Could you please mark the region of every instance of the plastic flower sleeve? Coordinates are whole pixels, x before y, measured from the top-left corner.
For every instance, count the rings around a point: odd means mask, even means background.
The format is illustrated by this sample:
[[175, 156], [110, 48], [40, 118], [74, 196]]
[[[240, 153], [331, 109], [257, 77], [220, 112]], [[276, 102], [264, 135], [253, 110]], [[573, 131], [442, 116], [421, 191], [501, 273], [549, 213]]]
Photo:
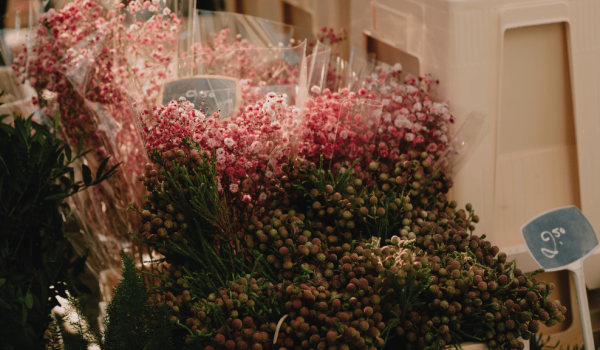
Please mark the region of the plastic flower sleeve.
[[477, 112], [471, 112], [455, 134], [450, 139], [449, 146], [440, 155], [437, 161], [434, 165], [434, 168], [439, 168], [451, 170], [452, 175], [458, 174], [464, 165], [487, 134], [492, 127], [486, 120], [486, 116]]
[[[16, 15], [14, 19], [15, 23], [13, 28], [7, 28], [0, 30], [0, 53], [6, 66], [12, 66], [14, 59], [21, 55], [27, 55], [31, 46], [31, 38], [35, 28], [38, 18], [42, 12], [42, 2], [38, 0], [19, 1], [19, 6], [26, 4], [28, 9], [28, 24], [26, 27], [22, 27], [20, 20], [20, 16]], [[28, 66], [23, 67], [26, 73]]]
[[349, 62], [345, 60], [338, 56], [330, 57], [329, 64], [329, 68], [327, 72], [326, 87], [333, 91], [339, 91], [343, 88], [346, 88], [345, 82], [346, 82], [348, 66], [349, 66]]
[[[355, 165], [356, 170], [364, 170], [364, 167], [372, 161], [381, 157], [387, 158], [387, 154], [382, 153], [388, 148], [381, 142], [382, 132], [380, 129], [383, 105], [380, 101], [354, 98], [342, 101], [340, 105], [339, 116], [334, 132], [333, 149], [331, 150], [332, 168], [338, 171], [342, 171], [352, 167], [352, 160], [362, 159], [363, 160]], [[327, 158], [328, 153], [324, 148], [323, 152]]]
[[[69, 114], [63, 114], [61, 120], [67, 122], [66, 128], [77, 135], [67, 138], [74, 140], [70, 143], [75, 146], [79, 140], [81, 133], [76, 133], [80, 126], [80, 122], [85, 119], [89, 125], [83, 134], [91, 134], [87, 146], [92, 148], [95, 159], [89, 159], [92, 171], [107, 155], [112, 157], [111, 163], [122, 162], [125, 170], [116, 176], [119, 186], [112, 184], [118, 195], [125, 201], [121, 206], [125, 208], [132, 198], [137, 198], [141, 192], [139, 183], [129, 176], [139, 176], [146, 160], [141, 147], [141, 140], [135, 128], [134, 115], [130, 109], [123, 90], [123, 76], [117, 67], [126, 63], [116, 58], [116, 52], [107, 48], [112, 47], [108, 36], [97, 33], [93, 33], [76, 48], [68, 50], [69, 55], [61, 61], [59, 67], [64, 68], [64, 73], [77, 93], [83, 97], [83, 108], [77, 112], [82, 114], [78, 116], [77, 120], [69, 118]], [[104, 76], [99, 76], [98, 71], [106, 72]]]
[[[112, 187], [119, 183], [116, 179], [109, 184], [102, 184], [91, 188], [87, 191], [80, 192], [71, 197], [65, 205], [66, 231], [79, 253], [87, 251], [89, 255], [88, 265], [95, 274], [108, 267], [118, 267], [120, 262], [118, 255], [119, 251], [130, 244], [131, 238], [128, 233], [131, 232], [132, 227], [120, 203], [118, 194], [114, 195], [117, 189]], [[79, 171], [81, 164], [78, 160], [79, 165], [75, 167], [76, 176], [80, 177]], [[86, 163], [91, 166], [90, 162], [86, 159]]]
[[[179, 35], [180, 58], [163, 67], [145, 64], [142, 60], [132, 68], [137, 72], [127, 79], [130, 87], [128, 94], [138, 113], [146, 111], [152, 116], [154, 106], [167, 103], [164, 95], [175, 85], [184, 86], [174, 81], [185, 79], [190, 83], [198, 76], [223, 76], [239, 79], [235, 109], [238, 113], [247, 104], [263, 99], [268, 92], [274, 92], [285, 97], [288, 104], [301, 105], [307, 96], [306, 80], [305, 43], [294, 46], [299, 30], [291, 26], [250, 16], [236, 14], [205, 11], [196, 11], [194, 16], [188, 17]], [[210, 88], [186, 90], [178, 93], [180, 97], [186, 98], [199, 108], [202, 104], [202, 98], [210, 114], [221, 108], [221, 117], [230, 117], [231, 102], [224, 103], [215, 103], [223, 98], [230, 102], [233, 89], [226, 84], [211, 84]], [[190, 46], [182, 49], [185, 44]]]
[[[300, 62], [300, 58], [305, 54], [295, 50], [289, 50], [312, 38], [310, 30], [252, 16], [232, 13], [206, 11], [202, 10], [195, 13], [193, 30], [188, 33], [181, 33], [187, 38], [191, 38], [192, 45], [180, 54], [182, 58], [188, 55], [209, 54], [213, 51], [228, 52], [238, 49], [253, 50], [257, 48], [268, 48], [275, 50], [267, 54], [272, 57], [274, 53], [279, 53], [281, 60], [293, 66]], [[306, 84], [299, 81], [305, 77], [305, 67], [300, 67], [293, 75], [302, 77], [291, 83], [283, 81], [290, 74], [286, 68], [280, 71], [272, 69], [272, 76], [260, 74], [260, 70], [264, 71], [266, 62], [262, 63], [256, 59], [251, 64], [258, 65], [257, 76], [252, 72], [246, 73], [242, 70], [251, 70], [255, 67], [249, 64], [239, 55], [231, 55], [222, 66], [227, 69], [221, 69], [221, 74], [229, 76], [235, 76], [250, 82], [254, 96], [251, 101], [263, 98], [266, 93], [274, 91], [280, 94], [286, 94], [288, 98], [288, 103], [301, 104], [307, 94], [293, 85], [301, 87]], [[257, 85], [262, 79], [265, 89], [256, 89]], [[237, 65], [230, 60], [237, 57], [240, 61]], [[258, 54], [258, 52], [251, 51], [245, 55]], [[220, 54], [215, 54], [215, 59], [219, 59]], [[296, 100], [294, 96], [300, 97]], [[230, 67], [225, 67], [228, 63]], [[277, 83], [272, 82], [277, 79]]]
[[[344, 87], [346, 69], [349, 63], [341, 57], [343, 49], [344, 43], [347, 39], [346, 32], [343, 28], [337, 34], [333, 28], [322, 27], [316, 37], [316, 41], [310, 42], [308, 46], [308, 51], [309, 57], [315, 53], [319, 53], [321, 64], [316, 67], [320, 69], [321, 66], [325, 66], [325, 71], [322, 75], [324, 78], [322, 84], [309, 84], [309, 86], [317, 85], [322, 89], [327, 88], [332, 91], [337, 92]], [[329, 57], [326, 64], [321, 53], [325, 50], [329, 52]], [[309, 76], [311, 75], [309, 66]]]
[[[275, 47], [282, 45], [285, 47], [292, 45], [297, 41], [301, 42], [312, 37], [310, 30], [248, 15], [224, 12], [201, 11], [196, 11], [196, 15], [193, 19], [195, 24], [190, 27], [190, 33], [183, 32], [182, 34], [191, 41], [190, 46], [199, 43], [203, 45], [215, 41], [214, 36], [226, 29], [231, 36], [244, 41], [255, 47]], [[188, 47], [185, 52], [190, 53]]]
[[354, 48], [351, 51], [350, 59], [348, 63], [348, 67], [346, 71], [346, 76], [344, 84], [345, 87], [352, 91], [357, 91], [363, 87], [365, 78], [375, 70], [375, 63], [373, 58], [360, 52], [358, 49]]
[[243, 112], [246, 106], [260, 100], [264, 100], [267, 93], [273, 92], [285, 99], [286, 104], [301, 104], [306, 86], [306, 73], [305, 42], [295, 47], [256, 48], [245, 45], [230, 45], [236, 49], [224, 50], [214, 50], [208, 46], [198, 46], [197, 54], [178, 59], [177, 68], [168, 71], [169, 75], [156, 84], [157, 92], [155, 99], [150, 99], [145, 95], [132, 97], [138, 113], [148, 112], [148, 118], [144, 117], [143, 127], [150, 127], [153, 123], [154, 106], [167, 105], [170, 101], [182, 98], [193, 104], [195, 109], [202, 109], [202, 113], [210, 115], [218, 111], [220, 121]]
[[119, 256], [119, 251], [123, 248], [121, 242], [111, 235], [106, 235], [94, 225], [89, 225], [87, 220], [80, 215], [81, 210], [76, 203], [80, 202], [81, 198], [72, 198], [62, 205], [62, 209], [65, 219], [65, 232], [69, 237], [78, 255], [87, 254], [86, 265], [95, 277], [98, 278], [100, 272], [104, 269], [112, 267], [118, 267], [119, 261], [114, 259]]
[[307, 63], [309, 64], [308, 75], [308, 88], [316, 90], [312, 93], [318, 93], [326, 87], [329, 69], [329, 62], [331, 54], [331, 47], [328, 46], [318, 41], [312, 52], [307, 58]]
[[[93, 233], [105, 235], [110, 240], [115, 239], [128, 245], [131, 238], [126, 234], [133, 229], [127, 220], [125, 210], [134, 198], [140, 198], [142, 187], [137, 178], [141, 173], [145, 159], [140, 137], [134, 126], [133, 115], [125, 98], [123, 81], [126, 75], [136, 72], [125, 58], [137, 59], [155, 65], [168, 65], [169, 56], [159, 54], [160, 40], [174, 39], [170, 25], [178, 24], [177, 17], [168, 16], [164, 19], [155, 18], [134, 23], [126, 28], [115, 23], [127, 23], [129, 17], [97, 4], [91, 7], [83, 6], [82, 2], [74, 1], [64, 11], [96, 16], [105, 21], [79, 22], [76, 16], [68, 17], [68, 23], [74, 22], [79, 31], [75, 36], [62, 35], [56, 41], [52, 27], [55, 22], [54, 16], [66, 16], [64, 12], [46, 14], [42, 21], [44, 25], [38, 29], [32, 57], [36, 70], [29, 70], [30, 83], [42, 92], [40, 101], [48, 117], [59, 114], [61, 118], [61, 132], [64, 140], [75, 148], [81, 138], [85, 140], [84, 149], [90, 148], [94, 151], [86, 156], [87, 165], [94, 171], [107, 156], [112, 156], [109, 165], [122, 162], [121, 171], [106, 184], [93, 189], [89, 194], [79, 199], [78, 209]], [[125, 11], [136, 12], [142, 3], [133, 1]], [[41, 50], [37, 48], [53, 42], [52, 50]], [[137, 55], [127, 55], [128, 49], [133, 49]], [[151, 41], [153, 34], [162, 39]], [[159, 16], [166, 16], [164, 7]], [[47, 99], [44, 95], [53, 95], [53, 99]]]
[[351, 167], [354, 160], [361, 160], [354, 166], [358, 169], [364, 168], [377, 152], [378, 131], [380, 127], [383, 104], [379, 101], [359, 98], [356, 93], [333, 93], [326, 89], [321, 96], [309, 98], [300, 117], [299, 135], [294, 144], [295, 154], [317, 164], [321, 162], [321, 154], [323, 158], [323, 166], [328, 170], [337, 171], [342, 167], [346, 168]]
[[64, 58], [58, 63], [59, 71], [64, 74], [73, 86], [81, 96], [86, 96], [89, 87], [87, 83], [90, 78], [91, 71], [95, 69], [96, 63], [101, 60], [99, 55], [105, 45], [106, 35], [98, 32], [94, 32], [80, 42], [74, 47], [68, 49], [65, 54]]

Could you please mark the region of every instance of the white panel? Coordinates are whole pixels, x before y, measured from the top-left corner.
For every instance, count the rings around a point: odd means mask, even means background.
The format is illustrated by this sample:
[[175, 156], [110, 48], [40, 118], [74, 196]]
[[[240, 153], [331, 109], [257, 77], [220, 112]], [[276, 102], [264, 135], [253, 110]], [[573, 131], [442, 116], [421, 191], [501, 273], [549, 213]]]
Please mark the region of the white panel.
[[373, 26], [373, 30], [381, 37], [387, 39], [392, 45], [401, 50], [408, 51], [408, 37], [412, 22], [412, 15], [396, 11], [378, 3], [374, 3], [372, 9], [374, 17]]
[[545, 211], [563, 206], [577, 204], [579, 200], [576, 158], [576, 146], [559, 146], [528, 152], [517, 152], [500, 155], [498, 161], [498, 173], [496, 181], [495, 214], [495, 231], [494, 244], [501, 246], [510, 246], [523, 244], [520, 232], [520, 227], [533, 217]]

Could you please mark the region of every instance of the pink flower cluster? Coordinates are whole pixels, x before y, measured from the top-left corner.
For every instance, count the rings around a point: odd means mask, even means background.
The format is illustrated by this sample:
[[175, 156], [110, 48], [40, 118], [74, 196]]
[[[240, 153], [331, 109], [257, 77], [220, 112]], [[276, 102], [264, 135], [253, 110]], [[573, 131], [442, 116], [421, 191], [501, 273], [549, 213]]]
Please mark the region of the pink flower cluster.
[[266, 198], [265, 183], [280, 171], [281, 162], [286, 161], [290, 153], [290, 139], [293, 135], [290, 131], [297, 127], [295, 120], [300, 116], [300, 109], [287, 106], [284, 99], [274, 93], [268, 93], [265, 100], [246, 107], [244, 112], [238, 116], [222, 121], [217, 121], [220, 117], [217, 111], [211, 116], [205, 114], [184, 98], [167, 104], [155, 107], [151, 117], [150, 111], [144, 111], [140, 117], [144, 130], [147, 151], [150, 152], [154, 149], [165, 152], [187, 147], [181, 141], [187, 139], [210, 155], [216, 157], [219, 184], [223, 194], [247, 204], [255, 203]]
[[402, 82], [398, 81], [399, 69], [388, 73], [376, 70], [377, 82], [368, 77], [366, 87], [354, 93], [345, 88], [336, 94], [326, 89], [321, 93], [316, 87], [313, 92], [319, 96], [308, 100], [305, 108], [287, 107], [283, 98], [273, 93], [268, 94], [265, 101], [250, 105], [238, 116], [219, 123], [218, 112], [209, 117], [183, 98], [155, 108], [152, 114], [146, 110], [140, 117], [146, 137], [146, 148], [148, 152], [156, 149], [164, 152], [186, 147], [181, 143], [184, 138], [190, 140], [204, 151], [216, 156], [219, 183], [224, 194], [233, 200], [251, 204], [265, 197], [265, 182], [278, 172], [289, 156], [294, 155], [319, 164], [322, 155], [332, 170], [342, 171], [349, 168], [356, 159], [355, 170], [366, 169], [372, 161], [382, 162], [390, 167], [400, 160], [402, 155], [425, 154], [432, 165], [443, 154], [443, 150], [448, 147], [448, 127], [454, 120], [445, 104], [431, 101], [425, 91], [417, 87], [417, 80], [409, 77]]
[[[74, 199], [79, 215], [94, 234], [103, 233], [115, 245], [132, 239], [127, 235], [133, 222], [127, 220], [125, 209], [132, 199], [141, 199], [143, 188], [136, 178], [142, 172], [146, 157], [140, 134], [135, 126], [136, 119], [127, 99], [126, 85], [149, 91], [156, 97], [158, 83], [152, 74], [144, 78], [148, 68], [163, 75], [172, 59], [181, 20], [164, 7], [164, 1], [116, 0], [110, 9], [103, 0], [74, 0], [58, 11], [52, 9], [39, 17], [39, 23], [28, 45], [16, 59], [12, 67], [20, 80], [29, 83], [38, 93], [39, 99], [34, 99], [34, 104], [38, 104], [48, 119], [59, 117], [61, 127], [57, 131], [65, 142], [75, 147], [83, 135], [84, 149], [93, 149], [85, 158], [93, 172], [107, 156], [112, 156], [108, 166], [121, 162], [120, 172], [104, 184], [77, 195]], [[117, 254], [109, 255], [102, 255], [101, 269], [113, 263], [118, 267]], [[108, 243], [97, 243], [99, 247], [108, 248]], [[96, 241], [98, 236], [92, 236], [89, 241]], [[136, 84], [125, 84], [132, 81]]]
[[[93, 148], [100, 159], [107, 155], [98, 128], [101, 121], [97, 120], [97, 111], [91, 111], [85, 100], [102, 105], [103, 113], [107, 113], [119, 123], [126, 123], [134, 120], [127, 102], [122, 83], [131, 75], [140, 71], [135, 67], [128, 69], [129, 64], [143, 61], [145, 66], [162, 66], [164, 71], [171, 60], [169, 50], [164, 49], [166, 44], [174, 47], [177, 31], [181, 21], [166, 8], [161, 8], [159, 0], [141, 2], [137, 0], [128, 3], [118, 0], [112, 9], [107, 10], [99, 0], [77, 0], [67, 4], [62, 10], [57, 11], [53, 9], [39, 17], [39, 25], [28, 51], [26, 47], [15, 60], [12, 68], [23, 82], [28, 81], [42, 97], [52, 93], [53, 99], [35, 99], [34, 104], [39, 102], [45, 114], [52, 117], [58, 112], [65, 130], [66, 138], [76, 144], [82, 134], [91, 135], [86, 146]], [[143, 9], [155, 11], [153, 18], [144, 23], [135, 21], [134, 14]]]
[[[343, 27], [338, 35], [335, 31], [334, 28], [322, 27], [315, 41], [309, 43], [309, 48], [313, 48], [316, 44], [317, 41], [325, 44], [329, 46], [334, 47], [347, 39], [347, 32]], [[340, 55], [336, 51], [335, 55]]]
[[[335, 168], [350, 166], [354, 160], [360, 160], [356, 167], [364, 169], [373, 159], [393, 164], [398, 161], [401, 154], [426, 152], [430, 161], [437, 161], [449, 145], [448, 130], [454, 119], [445, 103], [433, 102], [425, 90], [419, 87], [422, 81], [426, 89], [433, 82], [407, 77], [402, 81], [398, 80], [402, 69], [398, 65], [386, 74], [380, 67], [365, 79], [365, 86], [356, 93], [343, 89], [337, 94], [325, 88], [320, 97], [310, 98], [303, 113], [299, 140], [296, 146], [298, 155], [317, 162], [321, 154], [333, 164]], [[319, 93], [318, 88], [313, 88], [313, 93]]]

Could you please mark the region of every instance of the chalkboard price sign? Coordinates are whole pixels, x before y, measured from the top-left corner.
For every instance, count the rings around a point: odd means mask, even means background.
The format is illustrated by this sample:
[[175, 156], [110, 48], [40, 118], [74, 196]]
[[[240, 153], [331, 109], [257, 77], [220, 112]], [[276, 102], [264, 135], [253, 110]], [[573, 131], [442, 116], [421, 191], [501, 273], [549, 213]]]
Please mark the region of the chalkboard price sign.
[[598, 239], [592, 227], [581, 211], [573, 206], [569, 206], [548, 211], [532, 219], [521, 228], [523, 238], [534, 259], [547, 271], [557, 270], [589, 255], [598, 245]]
[[585, 346], [588, 349], [595, 349], [591, 320], [583, 270], [583, 260], [597, 248], [599, 244], [598, 239], [592, 227], [581, 211], [573, 206], [569, 206], [552, 210], [538, 215], [521, 227], [521, 233], [530, 253], [537, 263], [547, 271], [566, 269], [570, 270], [574, 278]]
[[211, 114], [220, 110], [220, 120], [226, 119], [238, 112], [241, 100], [241, 93], [239, 79], [225, 76], [209, 75], [182, 78], [169, 81], [164, 84], [159, 94], [159, 104], [166, 104], [173, 100], [177, 100], [181, 97], [185, 97], [189, 101], [194, 104], [196, 109], [201, 108], [204, 99], [204, 110], [208, 109], [208, 113]]

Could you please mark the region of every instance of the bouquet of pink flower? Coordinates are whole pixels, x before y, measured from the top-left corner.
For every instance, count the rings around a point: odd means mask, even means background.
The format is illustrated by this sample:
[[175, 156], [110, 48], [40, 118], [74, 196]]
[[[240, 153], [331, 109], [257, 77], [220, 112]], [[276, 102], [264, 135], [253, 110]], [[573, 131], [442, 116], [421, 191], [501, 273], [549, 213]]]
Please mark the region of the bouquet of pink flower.
[[[75, 207], [85, 223], [95, 234], [87, 239], [102, 247], [107, 240], [117, 249], [109, 254], [113, 260], [109, 262], [99, 256], [107, 256], [98, 250], [98, 261], [103, 261], [96, 269], [106, 268], [103, 264], [118, 264], [117, 252], [130, 239], [126, 233], [136, 221], [124, 214], [127, 205], [141, 196], [143, 190], [136, 181], [137, 175], [141, 173], [146, 157], [125, 92], [123, 83], [128, 75], [136, 73], [135, 65], [142, 61], [149, 66], [166, 68], [172, 60], [171, 53], [175, 47], [176, 36], [181, 20], [160, 2], [118, 1], [107, 8], [103, 2], [98, 0], [84, 1], [77, 0], [66, 5], [61, 11], [52, 10], [39, 17], [39, 23], [29, 44], [13, 62], [13, 69], [20, 79], [35, 88], [39, 97], [34, 99], [51, 125], [55, 116], [59, 117], [59, 135], [74, 148], [80, 146], [92, 149], [85, 160], [90, 168], [95, 171], [106, 157], [111, 157], [110, 164], [123, 163], [123, 170], [108, 183], [73, 198]], [[136, 20], [141, 16], [151, 14], [151, 19]], [[100, 232], [105, 239], [97, 241]]]
[[[426, 92], [432, 81], [421, 82], [411, 77], [400, 80], [401, 69], [398, 64], [385, 74], [380, 68], [365, 79], [366, 86], [357, 92], [351, 92], [347, 89], [343, 89], [338, 93], [333, 93], [328, 89], [323, 90], [323, 95], [310, 99], [303, 117], [302, 136], [296, 147], [298, 154], [316, 162], [321, 154], [332, 162], [336, 170], [342, 167], [348, 169], [356, 158], [363, 161], [353, 164], [357, 170], [364, 169], [373, 161], [378, 161], [391, 166], [398, 162], [402, 153], [424, 154], [429, 163], [434, 164], [448, 147], [450, 139], [447, 134], [454, 119], [446, 104], [432, 101]], [[319, 93], [319, 88], [313, 87], [313, 93]], [[424, 82], [424, 89], [418, 86]]]

